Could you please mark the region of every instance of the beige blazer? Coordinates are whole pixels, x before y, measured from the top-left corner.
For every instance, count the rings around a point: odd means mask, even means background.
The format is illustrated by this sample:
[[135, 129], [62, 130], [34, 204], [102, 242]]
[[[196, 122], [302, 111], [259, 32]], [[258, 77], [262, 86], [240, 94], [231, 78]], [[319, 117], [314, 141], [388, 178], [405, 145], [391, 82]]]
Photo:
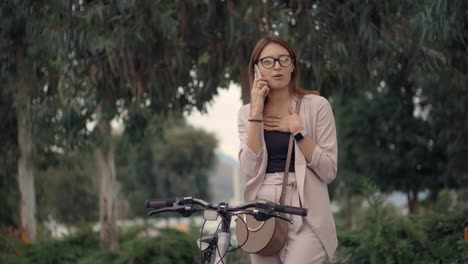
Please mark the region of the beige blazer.
[[[327, 185], [335, 178], [337, 171], [337, 144], [335, 122], [331, 106], [325, 98], [317, 95], [310, 94], [303, 97], [299, 115], [305, 128], [309, 132], [308, 136], [312, 137], [316, 145], [313, 153], [311, 162], [307, 163], [305, 157], [296, 142], [295, 149], [295, 172], [298, 190], [303, 207], [308, 208], [307, 220], [311, 227], [323, 244], [328, 256], [332, 260], [338, 244], [334, 220], [332, 214]], [[267, 163], [267, 149], [263, 140], [263, 148], [257, 156], [246, 144], [249, 128], [250, 103], [241, 107], [238, 113], [238, 127], [240, 142], [239, 158], [240, 168], [247, 180], [244, 192], [244, 201], [255, 201], [257, 193], [262, 185], [265, 175]], [[295, 109], [297, 98], [293, 97], [291, 104]]]

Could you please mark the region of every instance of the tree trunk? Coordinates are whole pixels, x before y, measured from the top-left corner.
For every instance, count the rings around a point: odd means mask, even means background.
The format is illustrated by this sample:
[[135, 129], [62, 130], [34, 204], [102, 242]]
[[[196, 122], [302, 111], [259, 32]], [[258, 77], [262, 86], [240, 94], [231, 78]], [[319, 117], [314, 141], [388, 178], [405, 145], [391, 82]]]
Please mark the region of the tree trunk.
[[247, 69], [248, 65], [244, 64], [240, 64], [239, 68], [239, 72], [240, 80], [239, 80], [241, 87], [241, 96], [243, 104], [247, 104], [250, 103], [250, 86], [248, 74]]
[[417, 188], [413, 188], [407, 192], [408, 204], [409, 214], [418, 214], [419, 212], [419, 205], [418, 196], [418, 192]]
[[32, 163], [32, 156], [31, 151], [32, 147], [31, 130], [31, 120], [29, 112], [29, 103], [25, 101], [26, 107], [17, 107], [18, 137], [19, 152], [18, 167], [18, 180], [20, 195], [20, 213], [21, 229], [27, 236], [28, 241], [34, 242], [36, 238], [36, 207], [35, 194], [34, 179]]
[[352, 219], [353, 214], [352, 201], [352, 196], [350, 192], [347, 192], [346, 197], [346, 228], [347, 230], [351, 230], [353, 226]]
[[30, 91], [32, 86], [31, 73], [33, 67], [24, 61], [23, 50], [19, 49], [16, 54], [17, 72], [17, 77], [16, 88], [17, 92], [16, 97], [17, 130], [19, 152], [18, 167], [18, 181], [20, 196], [20, 221], [21, 229], [26, 235], [26, 241], [34, 242], [36, 239], [36, 208], [35, 191], [32, 158], [32, 142], [31, 127], [30, 104]]
[[100, 235], [100, 245], [102, 249], [115, 251], [118, 247], [118, 241], [116, 221], [117, 207], [117, 185], [115, 167], [115, 161], [114, 156], [115, 148], [111, 133], [110, 121], [99, 119], [98, 127], [102, 140], [101, 144], [97, 147], [95, 154], [98, 172], [98, 177], [100, 177], [99, 196], [99, 207]]

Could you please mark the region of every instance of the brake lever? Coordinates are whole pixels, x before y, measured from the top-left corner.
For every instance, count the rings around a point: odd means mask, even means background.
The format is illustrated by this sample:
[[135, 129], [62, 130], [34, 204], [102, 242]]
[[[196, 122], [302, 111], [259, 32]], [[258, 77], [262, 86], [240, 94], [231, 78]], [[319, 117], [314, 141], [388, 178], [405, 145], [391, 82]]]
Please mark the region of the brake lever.
[[276, 217], [286, 221], [292, 224], [292, 220], [287, 217], [283, 216], [284, 215], [274, 213], [270, 210], [262, 208], [258, 208], [260, 209], [255, 209], [250, 212], [257, 221], [265, 221], [271, 218], [272, 217]]
[[191, 216], [193, 213], [202, 211], [204, 209], [196, 208], [191, 207], [193, 206], [181, 205], [174, 205], [173, 207], [165, 208], [160, 209], [149, 212], [148, 216], [154, 216], [152, 215], [168, 212], [176, 212], [181, 214], [182, 216], [187, 217]]
[[171, 207], [167, 208], [164, 208], [151, 211], [147, 214], [150, 216], [154, 216], [152, 215], [168, 212], [177, 212], [177, 208]]
[[273, 216], [279, 218], [288, 222], [291, 224], [292, 224], [292, 220], [289, 218], [279, 214], [272, 214]]

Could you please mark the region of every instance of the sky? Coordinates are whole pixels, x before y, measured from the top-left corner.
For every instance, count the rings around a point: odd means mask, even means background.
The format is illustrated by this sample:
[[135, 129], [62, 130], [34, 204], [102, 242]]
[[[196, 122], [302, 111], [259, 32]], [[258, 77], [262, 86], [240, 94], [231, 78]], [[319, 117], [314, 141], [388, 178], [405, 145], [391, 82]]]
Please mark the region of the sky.
[[197, 111], [193, 112], [190, 116], [187, 116], [188, 123], [198, 128], [202, 128], [207, 131], [212, 133], [218, 138], [218, 147], [217, 152], [225, 155], [237, 161], [237, 155], [239, 143], [237, 128], [237, 114], [239, 109], [242, 105], [241, 96], [241, 88], [237, 85], [231, 85], [228, 90], [219, 89], [219, 94], [214, 99], [211, 105], [207, 106], [207, 114], [202, 114]]

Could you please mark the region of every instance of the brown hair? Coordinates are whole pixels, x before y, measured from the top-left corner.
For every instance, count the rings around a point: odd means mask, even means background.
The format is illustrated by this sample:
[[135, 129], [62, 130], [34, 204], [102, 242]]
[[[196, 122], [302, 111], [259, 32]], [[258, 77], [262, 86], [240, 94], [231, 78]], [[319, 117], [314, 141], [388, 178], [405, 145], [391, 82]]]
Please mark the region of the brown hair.
[[283, 39], [277, 36], [273, 35], [269, 35], [262, 38], [258, 41], [255, 47], [252, 52], [249, 63], [248, 74], [250, 83], [252, 84], [254, 79], [254, 74], [253, 69], [254, 65], [258, 62], [260, 54], [263, 50], [268, 44], [273, 43], [280, 45], [286, 49], [291, 57], [294, 65], [294, 69], [291, 75], [291, 79], [290, 83], [289, 90], [292, 95], [318, 94], [318, 91], [312, 91], [304, 89], [300, 86], [300, 74], [298, 62], [295, 51], [291, 45]]

